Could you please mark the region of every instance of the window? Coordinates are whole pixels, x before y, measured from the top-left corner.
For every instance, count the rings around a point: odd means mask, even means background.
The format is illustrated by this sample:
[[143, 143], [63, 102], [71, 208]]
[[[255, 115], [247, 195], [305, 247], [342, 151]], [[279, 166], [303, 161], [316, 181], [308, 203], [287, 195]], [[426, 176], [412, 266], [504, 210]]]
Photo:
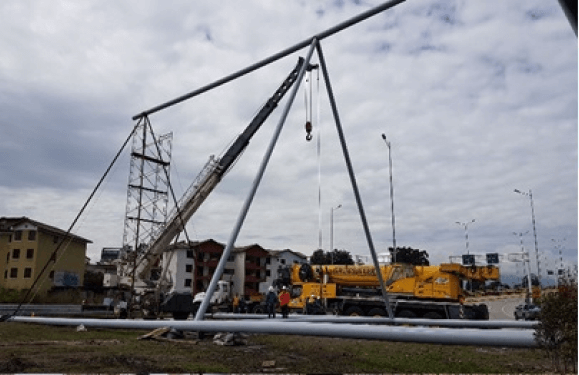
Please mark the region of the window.
[[13, 249], [13, 253], [12, 258], [15, 259], [19, 259], [20, 255], [20, 249]]
[[187, 250], [186, 253], [186, 257], [190, 259], [193, 259], [193, 251], [191, 250]]
[[184, 286], [187, 287], [191, 287], [192, 280], [190, 279], [185, 279], [185, 281]]
[[286, 260], [285, 259], [281, 259], [280, 262], [280, 263], [285, 265], [286, 264]]
[[54, 279], [54, 271], [51, 271], [49, 275], [50, 280], [51, 279]]
[[270, 277], [271, 275], [271, 274], [270, 270], [266, 270], [266, 277]]
[[186, 271], [187, 273], [191, 273], [192, 272], [192, 268], [193, 266], [191, 264], [187, 264], [186, 267]]
[[31, 241], [35, 241], [36, 239], [36, 231], [32, 230], [28, 232], [28, 240]]
[[7, 252], [6, 262], [9, 262], [10, 260], [10, 251]]
[[269, 256], [267, 259], [266, 257], [265, 264], [267, 265], [271, 264], [271, 259]]
[[16, 268], [11, 268], [10, 273], [10, 278], [17, 278], [18, 276], [18, 269]]
[[29, 259], [33, 259], [34, 255], [34, 249], [27, 249], [26, 258]]
[[32, 269], [30, 268], [25, 268], [24, 271], [24, 278], [31, 278], [32, 274]]
[[233, 262], [234, 260], [234, 256], [232, 255], [230, 255], [227, 259], [228, 262]]
[[7, 279], [8, 273], [7, 269], [6, 271], [5, 269], [4, 275], [4, 279]]
[[18, 230], [14, 232], [14, 241], [21, 241], [22, 239], [22, 231], [20, 230]]
[[59, 236], [54, 236], [53, 239], [53, 243], [58, 243], [59, 238], [57, 237]]

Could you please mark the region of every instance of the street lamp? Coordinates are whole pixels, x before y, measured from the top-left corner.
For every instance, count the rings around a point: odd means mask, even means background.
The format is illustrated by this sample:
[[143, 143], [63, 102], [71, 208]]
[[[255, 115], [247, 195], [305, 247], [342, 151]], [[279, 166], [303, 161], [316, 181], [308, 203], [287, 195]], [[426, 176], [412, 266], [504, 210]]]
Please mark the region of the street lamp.
[[524, 265], [526, 259], [527, 265], [527, 271], [528, 277], [527, 281], [528, 281], [529, 296], [528, 301], [529, 299], [529, 303], [532, 303], [532, 288], [531, 277], [530, 260], [530, 256], [528, 252], [525, 252], [523, 244], [523, 235], [527, 234], [529, 232], [528, 231], [524, 233], [511, 232], [515, 235], [517, 235], [520, 237], [520, 241], [521, 249], [523, 256], [523, 263]]
[[394, 201], [393, 198], [393, 181], [392, 166], [391, 147], [391, 143], [387, 139], [385, 134], [383, 132], [382, 137], [386, 144], [388, 148], [389, 156], [389, 164], [390, 190], [391, 210], [392, 224], [392, 228], [393, 236], [392, 234], [393, 242], [393, 263], [396, 263], [396, 259], [397, 249], [396, 247], [395, 228]]
[[562, 250], [564, 247], [564, 245], [560, 243], [566, 239], [564, 237], [562, 240], [558, 240], [552, 239], [553, 242], [557, 244], [554, 249], [558, 249], [559, 253], [559, 262], [557, 267], [557, 262], [555, 261], [556, 266], [555, 266], [556, 286], [558, 289], [559, 285], [559, 276], [560, 269], [563, 269], [563, 265]]
[[332, 257], [332, 265], [333, 263], [333, 214], [334, 210], [336, 210], [342, 207], [342, 206], [340, 203], [337, 207], [333, 207], [331, 208], [330, 227], [330, 253]]
[[463, 226], [465, 228], [465, 232], [466, 246], [467, 256], [469, 253], [469, 248], [468, 229], [468, 225], [475, 222], [475, 219], [473, 219], [469, 222], [465, 223], [459, 222], [457, 220], [456, 224]]
[[534, 207], [532, 193], [531, 189], [530, 188], [528, 193], [520, 191], [521, 190], [515, 189], [514, 188], [514, 192], [526, 196], [528, 196], [530, 200], [531, 209], [532, 213], [532, 221], [534, 236], [535, 246], [535, 250], [537, 266], [537, 272], [539, 280], [539, 285], [541, 285], [541, 279], [540, 264], [538, 252], [538, 246], [536, 229], [535, 220]]

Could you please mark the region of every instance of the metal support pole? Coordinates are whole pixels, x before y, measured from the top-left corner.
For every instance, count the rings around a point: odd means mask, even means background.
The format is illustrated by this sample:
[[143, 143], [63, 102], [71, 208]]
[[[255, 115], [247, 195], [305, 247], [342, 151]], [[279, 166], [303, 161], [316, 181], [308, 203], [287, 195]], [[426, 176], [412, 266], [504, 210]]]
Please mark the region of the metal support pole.
[[315, 40], [319, 41], [343, 30], [377, 14], [395, 6], [406, 0], [392, 0], [385, 3], [360, 14], [335, 26], [313, 36], [254, 64], [239, 71], [189, 93], [165, 103], [144, 111], [136, 115], [131, 119], [135, 120], [167, 108], [182, 102], [200, 94], [222, 85], [265, 66], [308, 46]]
[[538, 252], [538, 245], [536, 227], [535, 220], [534, 205], [533, 200], [532, 191], [530, 188], [528, 193], [520, 191], [521, 190], [515, 189], [513, 191], [522, 195], [528, 196], [530, 200], [530, 204], [532, 213], [532, 223], [534, 236], [535, 246], [535, 251], [537, 267], [537, 274], [539, 282], [539, 287], [541, 287], [541, 280], [542, 282], [541, 274], [539, 257]]
[[340, 203], [338, 206], [334, 208], [334, 207], [331, 208], [330, 227], [330, 249], [329, 249], [332, 259], [332, 265], [333, 263], [333, 249], [334, 251], [333, 244], [333, 221], [334, 223], [333, 216], [333, 212], [338, 209], [342, 207], [342, 206]]
[[528, 231], [524, 233], [520, 232], [520, 233], [513, 232], [514, 235], [518, 235], [520, 238], [520, 243], [523, 259], [523, 268], [526, 260], [527, 268], [528, 281], [529, 297], [529, 303], [532, 303], [532, 290], [531, 275], [530, 260], [530, 256], [529, 252], [525, 252], [525, 251], [523, 243], [523, 235], [527, 233], [528, 233]]
[[336, 126], [349, 175], [356, 200], [362, 223], [368, 244], [372, 257], [384, 300], [386, 309], [388, 314], [388, 318], [394, 318], [380, 269], [379, 264], [366, 218], [358, 188], [355, 176], [343, 132], [332, 88], [330, 82], [329, 75], [320, 43], [318, 42], [316, 47], [326, 86]]
[[397, 253], [396, 241], [395, 232], [395, 220], [394, 209], [393, 186], [393, 171], [392, 167], [391, 146], [391, 142], [388, 141], [386, 135], [382, 133], [382, 137], [386, 144], [388, 148], [389, 154], [389, 175], [390, 189], [391, 211], [392, 222], [393, 242], [393, 256], [392, 263], [396, 263]]
[[225, 265], [240, 231], [261, 180], [280, 134], [284, 123], [294, 100], [304, 73], [309, 63], [317, 41], [314, 39], [306, 56], [305, 61], [300, 70], [296, 79], [296, 83], [293, 88], [270, 143], [263, 159], [248, 196], [242, 208], [235, 226], [225, 249], [215, 270], [203, 301], [200, 306], [195, 317], [195, 321], [203, 320], [206, 311], [212, 296], [222, 275]]

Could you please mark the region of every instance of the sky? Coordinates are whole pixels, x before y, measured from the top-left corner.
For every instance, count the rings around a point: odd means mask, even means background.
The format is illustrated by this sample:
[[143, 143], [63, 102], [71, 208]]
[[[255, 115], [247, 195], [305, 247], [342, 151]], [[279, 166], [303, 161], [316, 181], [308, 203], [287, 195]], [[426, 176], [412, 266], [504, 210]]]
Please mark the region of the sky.
[[[577, 39], [556, 0], [465, 1], [409, 0], [321, 41], [344, 134], [375, 251], [386, 252], [393, 239], [389, 176], [389, 150], [381, 135], [385, 134], [391, 145], [396, 244], [427, 251], [434, 265], [467, 252], [479, 255], [495, 252], [503, 254], [502, 272], [521, 275], [521, 263], [507, 262], [507, 254], [521, 252], [520, 235], [536, 271], [533, 211], [543, 277], [563, 259], [564, 266], [577, 265], [578, 124]], [[189, 1], [179, 0], [75, 1], [7, 0], [0, 3], [0, 152], [0, 216], [25, 216], [67, 230], [135, 124], [131, 117], [231, 74], [380, 4], [376, 1]], [[311, 90], [300, 87], [235, 244], [241, 246], [256, 243], [267, 249], [292, 249], [309, 255], [320, 246], [329, 251], [330, 243], [355, 255], [370, 254], [323, 80], [314, 70]], [[171, 181], [179, 198], [212, 154], [218, 156], [245, 127], [295, 65], [304, 49], [232, 82], [149, 116], [156, 135], [172, 132]], [[289, 96], [285, 97], [236, 164], [191, 219], [186, 229], [191, 239], [228, 242]], [[86, 254], [96, 263], [102, 248], [122, 246], [130, 160], [127, 147], [72, 232], [91, 240]], [[313, 141], [305, 141], [306, 94], [312, 96]], [[329, 236], [333, 215], [333, 239]]]

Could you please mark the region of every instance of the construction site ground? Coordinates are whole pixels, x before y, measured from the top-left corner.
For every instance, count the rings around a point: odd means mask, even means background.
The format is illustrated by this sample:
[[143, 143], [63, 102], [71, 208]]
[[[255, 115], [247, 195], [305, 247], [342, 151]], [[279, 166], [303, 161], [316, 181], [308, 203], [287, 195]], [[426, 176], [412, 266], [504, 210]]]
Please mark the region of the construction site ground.
[[491, 347], [446, 346], [440, 345], [386, 342], [382, 341], [293, 336], [259, 335], [249, 335], [243, 344], [231, 346], [217, 345], [213, 339], [213, 335], [200, 339], [193, 337], [177, 340], [163, 338], [155, 339], [141, 339], [148, 332], [132, 330], [115, 330], [93, 329], [77, 331], [76, 327], [57, 327], [8, 322], [0, 323], [0, 373], [209, 373], [431, 373], [550, 373], [549, 362], [540, 350]]

